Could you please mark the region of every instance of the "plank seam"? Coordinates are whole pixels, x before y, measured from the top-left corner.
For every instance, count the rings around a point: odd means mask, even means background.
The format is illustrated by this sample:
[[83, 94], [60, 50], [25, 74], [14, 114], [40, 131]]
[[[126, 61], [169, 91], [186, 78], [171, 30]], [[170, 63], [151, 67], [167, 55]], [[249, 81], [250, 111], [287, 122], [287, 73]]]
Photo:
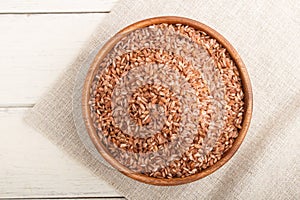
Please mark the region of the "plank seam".
[[56, 11], [52, 12], [0, 12], [0, 15], [35, 15], [33, 14], [38, 15], [46, 15], [59, 14], [63, 14], [61, 15], [66, 14], [106, 14], [111, 12], [109, 11], [63, 11], [59, 12], [61, 11], [55, 12]]
[[27, 200], [31, 199], [29, 200], [45, 199], [53, 200], [64, 199], [118, 199], [122, 198], [126, 199], [126, 198], [121, 196], [105, 197], [95, 197], [97, 196], [91, 197], [79, 197], [75, 196], [73, 197], [32, 197], [34, 198], [30, 197], [13, 198], [0, 198], [0, 200]]
[[35, 104], [5, 104], [1, 105], [0, 103], [0, 109], [7, 109], [22, 108], [33, 108]]

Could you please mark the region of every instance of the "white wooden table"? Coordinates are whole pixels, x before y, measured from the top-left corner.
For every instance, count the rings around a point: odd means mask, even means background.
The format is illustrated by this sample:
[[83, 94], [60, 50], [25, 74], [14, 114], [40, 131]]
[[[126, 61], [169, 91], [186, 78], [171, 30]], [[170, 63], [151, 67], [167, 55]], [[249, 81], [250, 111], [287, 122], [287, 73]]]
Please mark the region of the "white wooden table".
[[11, 198], [44, 199], [49, 198], [53, 199], [60, 198], [76, 199], [87, 198], [98, 199], [123, 198], [115, 190], [104, 182], [95, 177], [86, 169], [78, 164], [63, 153], [55, 146], [40, 134], [29, 127], [22, 120], [24, 112], [32, 107], [43, 93], [47, 90], [65, 68], [74, 60], [80, 49], [88, 39], [97, 26], [114, 5], [117, 0], [54, 0], [50, 1], [28, 0], [0, 0], [0, 198], [7, 199]]

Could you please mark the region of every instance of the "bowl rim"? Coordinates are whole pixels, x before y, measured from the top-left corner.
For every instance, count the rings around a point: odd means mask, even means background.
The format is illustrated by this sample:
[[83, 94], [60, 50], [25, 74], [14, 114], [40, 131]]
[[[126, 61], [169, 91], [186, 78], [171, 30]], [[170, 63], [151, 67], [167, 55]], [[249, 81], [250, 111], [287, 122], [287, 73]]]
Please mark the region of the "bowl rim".
[[[253, 97], [250, 79], [245, 65], [235, 49], [223, 36], [213, 29], [202, 23], [188, 18], [175, 16], [161, 16], [159, 17], [149, 18], [132, 24], [124, 28], [118, 32], [106, 42], [96, 55], [87, 73], [83, 88], [81, 105], [84, 122], [88, 133], [93, 143], [98, 151], [109, 164], [125, 175], [138, 181], [154, 185], [167, 186], [185, 184], [198, 180], [214, 172], [228, 162], [237, 151], [244, 139], [249, 128], [252, 115], [253, 105]], [[228, 52], [237, 66], [242, 82], [242, 87], [244, 94], [244, 105], [245, 111], [243, 116], [242, 127], [239, 132], [238, 136], [235, 140], [232, 146], [228, 151], [224, 153], [221, 159], [213, 165], [197, 173], [187, 177], [181, 178], [164, 179], [151, 177], [131, 171], [126, 167], [121, 164], [111, 156], [100, 140], [93, 125], [93, 122], [90, 116], [90, 108], [89, 104], [90, 90], [91, 85], [98, 68], [98, 65], [117, 42], [131, 32], [137, 29], [146, 27], [155, 24], [162, 24], [160, 23], [175, 24], [180, 24], [187, 25], [201, 31], [205, 32], [209, 35], [217, 40]]]

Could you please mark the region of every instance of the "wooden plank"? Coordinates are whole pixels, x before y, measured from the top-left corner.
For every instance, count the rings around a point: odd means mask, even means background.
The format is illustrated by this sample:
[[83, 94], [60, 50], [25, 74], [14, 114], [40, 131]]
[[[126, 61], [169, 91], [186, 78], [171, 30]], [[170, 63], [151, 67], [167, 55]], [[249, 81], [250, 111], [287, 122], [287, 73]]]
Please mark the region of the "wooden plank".
[[88, 2], [85, 0], [53, 0], [49, 1], [31, 0], [8, 0], [10, 1], [1, 0], [0, 13], [7, 13], [5, 14], [12, 13], [46, 13], [79, 12], [109, 12], [118, 0], [89, 0]]
[[34, 104], [41, 95], [47, 90], [62, 71], [70, 64], [71, 64], [92, 33], [104, 18], [106, 14], [84, 14], [76, 15], [72, 14], [58, 15], [0, 15], [0, 45], [0, 107], [30, 105]]
[[55, 198], [70, 197], [74, 198], [87, 197], [120, 197], [113, 188], [93, 175], [84, 167], [70, 158], [44, 137], [25, 124], [22, 119], [26, 108], [10, 109], [2, 109], [0, 111], [0, 190], [0, 198]]

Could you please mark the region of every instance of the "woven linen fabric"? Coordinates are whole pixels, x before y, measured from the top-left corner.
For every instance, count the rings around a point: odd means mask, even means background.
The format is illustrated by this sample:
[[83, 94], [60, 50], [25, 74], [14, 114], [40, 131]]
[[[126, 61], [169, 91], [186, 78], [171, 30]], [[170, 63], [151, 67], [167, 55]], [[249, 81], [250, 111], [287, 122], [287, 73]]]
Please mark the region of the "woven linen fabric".
[[[119, 194], [129, 199], [141, 199], [146, 200], [167, 199], [296, 199], [300, 197], [299, 151], [300, 143], [300, 76], [300, 8], [299, 1], [294, 0], [262, 1], [234, 1], [218, 0], [210, 1], [184, 0], [170, 0], [166, 1], [144, 0], [140, 1], [128, 0], [121, 0], [112, 10], [103, 21], [99, 22], [99, 27], [92, 36], [77, 58], [58, 79], [54, 85], [29, 112], [25, 117], [25, 121], [44, 135], [60, 148], [89, 169], [97, 176], [113, 186]], [[73, 117], [73, 92], [78, 71], [85, 73], [94, 52], [98, 50], [104, 43], [120, 29], [132, 23], [146, 18], [166, 15], [181, 16], [191, 18], [206, 24], [221, 33], [238, 51], [248, 70], [252, 84], [254, 100], [252, 122], [246, 137], [239, 150], [228, 163], [211, 175], [195, 182], [185, 185], [165, 187], [148, 185], [131, 179], [101, 162], [86, 149], [77, 133]]]

